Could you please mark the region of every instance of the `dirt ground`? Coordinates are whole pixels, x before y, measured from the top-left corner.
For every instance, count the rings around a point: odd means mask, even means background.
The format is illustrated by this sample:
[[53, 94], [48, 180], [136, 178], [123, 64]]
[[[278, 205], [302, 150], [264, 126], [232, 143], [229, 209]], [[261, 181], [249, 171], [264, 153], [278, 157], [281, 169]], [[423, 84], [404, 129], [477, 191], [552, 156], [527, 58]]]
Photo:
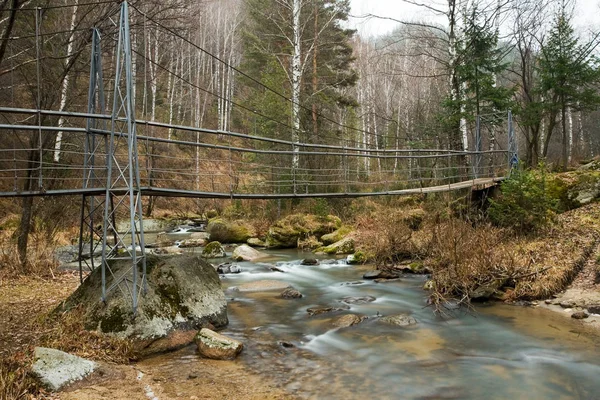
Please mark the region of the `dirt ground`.
[[[101, 368], [90, 377], [56, 394], [45, 394], [37, 398], [73, 400], [106, 399], [140, 400], [157, 399], [236, 399], [247, 400], [270, 399], [293, 399], [291, 395], [273, 385], [268, 378], [253, 373], [247, 366], [237, 361], [220, 361], [203, 359], [194, 355], [188, 372], [182, 376], [173, 375], [167, 359], [173, 359], [173, 353], [168, 356], [157, 356], [128, 365], [101, 363]], [[0, 357], [4, 358], [25, 351], [38, 344], [44, 333], [43, 317], [71, 293], [79, 284], [78, 275], [71, 273], [61, 273], [50, 279], [20, 278], [0, 281]], [[6, 400], [0, 390], [0, 399]]]

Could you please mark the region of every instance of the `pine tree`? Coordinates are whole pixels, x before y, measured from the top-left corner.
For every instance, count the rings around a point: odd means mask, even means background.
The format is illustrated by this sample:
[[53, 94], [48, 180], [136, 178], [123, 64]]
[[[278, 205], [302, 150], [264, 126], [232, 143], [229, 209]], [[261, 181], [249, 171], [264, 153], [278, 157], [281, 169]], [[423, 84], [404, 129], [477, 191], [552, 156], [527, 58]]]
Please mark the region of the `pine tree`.
[[591, 54], [595, 47], [594, 43], [580, 44], [571, 25], [569, 16], [563, 7], [557, 15], [550, 32], [548, 40], [541, 50], [538, 72], [540, 76], [540, 84], [539, 89], [545, 96], [544, 108], [549, 117], [548, 132], [545, 139], [543, 156], [546, 156], [553, 129], [557, 122], [558, 113], [560, 113], [562, 132], [562, 145], [561, 160], [563, 169], [567, 169], [569, 148], [566, 124], [567, 109], [583, 110], [593, 108], [600, 105], [600, 98], [596, 86], [600, 80], [600, 71], [598, 67], [598, 59]]

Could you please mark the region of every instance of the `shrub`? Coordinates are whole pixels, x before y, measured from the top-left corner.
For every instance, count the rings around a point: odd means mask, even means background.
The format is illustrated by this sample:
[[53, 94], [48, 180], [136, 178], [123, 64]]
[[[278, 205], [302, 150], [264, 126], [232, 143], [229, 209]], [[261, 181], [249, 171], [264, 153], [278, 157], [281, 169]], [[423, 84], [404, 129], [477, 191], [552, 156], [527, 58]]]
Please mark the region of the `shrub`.
[[546, 172], [542, 169], [538, 171], [525, 171], [515, 170], [511, 177], [502, 183], [500, 196], [496, 199], [490, 199], [489, 217], [494, 224], [523, 232], [538, 230], [548, 225], [552, 220], [557, 202], [548, 194], [546, 182]]

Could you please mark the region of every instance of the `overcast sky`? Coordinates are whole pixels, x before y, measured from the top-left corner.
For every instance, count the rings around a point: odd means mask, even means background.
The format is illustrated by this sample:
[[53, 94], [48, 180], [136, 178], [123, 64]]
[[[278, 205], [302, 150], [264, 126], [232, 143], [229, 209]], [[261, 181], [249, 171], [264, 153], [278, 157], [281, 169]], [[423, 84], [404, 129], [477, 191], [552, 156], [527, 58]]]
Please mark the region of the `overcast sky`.
[[[415, 20], [436, 22], [441, 24], [445, 24], [445, 17], [435, 16], [432, 12], [428, 12], [425, 8], [408, 4], [401, 0], [351, 0], [351, 4], [352, 8], [351, 12], [352, 16], [361, 16], [367, 14], [372, 14], [384, 17], [389, 17], [401, 20]], [[578, 30], [600, 29], [600, 0], [577, 0], [574, 18], [574, 24]], [[351, 17], [351, 27], [356, 28], [361, 36], [372, 36], [384, 34], [393, 30], [398, 24], [392, 21], [379, 19], [368, 19]], [[425, 4], [438, 4], [440, 8], [447, 7], [447, 1], [441, 0], [419, 0]]]

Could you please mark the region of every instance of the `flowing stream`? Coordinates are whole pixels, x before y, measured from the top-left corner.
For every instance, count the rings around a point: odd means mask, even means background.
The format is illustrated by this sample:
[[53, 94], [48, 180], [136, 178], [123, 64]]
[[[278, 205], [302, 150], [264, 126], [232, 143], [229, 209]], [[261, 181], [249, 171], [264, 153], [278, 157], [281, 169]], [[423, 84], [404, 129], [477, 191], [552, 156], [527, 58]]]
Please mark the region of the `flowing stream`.
[[[399, 280], [380, 283], [363, 280], [361, 276], [373, 266], [347, 266], [344, 260], [322, 260], [319, 266], [302, 266], [300, 261], [311, 254], [294, 251], [269, 251], [270, 258], [253, 263], [240, 261], [241, 273], [225, 275], [222, 280], [228, 300], [229, 326], [222, 333], [245, 342], [245, 350], [237, 360], [266, 375], [284, 388], [302, 398], [335, 399], [600, 399], [600, 339], [595, 332], [582, 332], [583, 327], [575, 321], [544, 309], [496, 304], [478, 306], [473, 314], [457, 310], [447, 318], [437, 317], [426, 304], [427, 293], [422, 290], [425, 277], [406, 275]], [[229, 289], [244, 283], [264, 279], [280, 280], [292, 285], [304, 295], [301, 299], [278, 299], [278, 292], [244, 293]], [[382, 324], [377, 317], [408, 312], [418, 321], [417, 325], [406, 328]], [[169, 356], [169, 368], [184, 370], [195, 356], [194, 345], [185, 350]], [[334, 329], [332, 320], [346, 313], [361, 314], [369, 317], [360, 324], [342, 329]], [[315, 306], [350, 307], [345, 310], [310, 317], [306, 310]], [[346, 304], [341, 301], [346, 296], [374, 296], [376, 300], [366, 304]], [[275, 265], [281, 272], [270, 270]]]

